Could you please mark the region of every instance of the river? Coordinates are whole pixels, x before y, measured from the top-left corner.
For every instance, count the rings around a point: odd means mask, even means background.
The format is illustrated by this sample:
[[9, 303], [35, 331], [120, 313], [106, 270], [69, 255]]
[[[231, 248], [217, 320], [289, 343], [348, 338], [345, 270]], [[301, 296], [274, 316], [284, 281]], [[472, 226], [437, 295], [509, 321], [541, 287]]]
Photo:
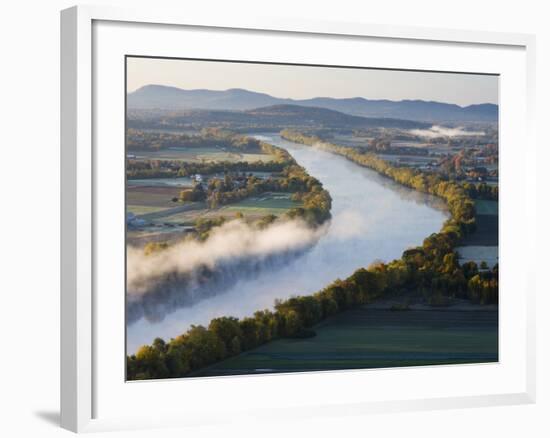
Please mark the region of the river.
[[156, 336], [167, 340], [186, 331], [192, 323], [206, 325], [213, 317], [224, 316], [244, 317], [259, 309], [272, 308], [275, 299], [313, 293], [338, 278], [345, 278], [361, 267], [366, 267], [376, 260], [389, 261], [399, 257], [406, 248], [421, 244], [424, 238], [432, 233], [437, 232], [448, 215], [442, 201], [432, 196], [423, 194], [404, 187], [370, 170], [359, 166], [342, 157], [314, 148], [287, 141], [274, 134], [254, 136], [286, 149], [310, 174], [320, 180], [332, 196], [332, 219], [328, 231], [311, 250], [275, 271], [265, 270], [255, 277], [242, 280], [216, 295], [201, 301], [189, 307], [183, 307], [167, 314], [162, 321], [152, 322], [143, 318], [127, 326], [127, 352], [133, 354], [142, 344], [150, 344]]

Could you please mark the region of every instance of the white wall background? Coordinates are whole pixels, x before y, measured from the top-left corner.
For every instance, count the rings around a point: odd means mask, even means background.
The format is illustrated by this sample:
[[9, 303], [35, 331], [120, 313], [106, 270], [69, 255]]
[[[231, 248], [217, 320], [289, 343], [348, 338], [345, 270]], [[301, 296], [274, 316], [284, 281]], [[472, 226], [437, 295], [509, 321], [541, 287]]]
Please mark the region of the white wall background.
[[[74, 5], [70, 0], [30, 0], [17, 2], [3, 3], [1, 18], [0, 85], [0, 206], [0, 378], [0, 435], [8, 437], [44, 437], [70, 435], [57, 427], [59, 413], [59, 126], [59, 10]], [[537, 121], [539, 148], [538, 166], [539, 190], [538, 220], [540, 237], [538, 254], [526, 255], [538, 265], [538, 370], [539, 393], [537, 405], [367, 416], [361, 418], [321, 419], [265, 425], [251, 424], [225, 427], [221, 430], [211, 427], [180, 431], [173, 430], [114, 433], [107, 436], [257, 436], [306, 436], [327, 437], [353, 435], [380, 437], [405, 436], [409, 437], [550, 436], [550, 405], [548, 321], [547, 313], [550, 307], [546, 283], [548, 236], [542, 230], [548, 222], [548, 182], [544, 172], [550, 154], [543, 133], [548, 124], [548, 109], [550, 70], [550, 28], [544, 2], [535, 0], [516, 2], [465, 0], [450, 2], [438, 0], [390, 0], [375, 2], [345, 0], [333, 1], [312, 1], [280, 0], [269, 2], [243, 0], [187, 2], [183, 1], [155, 0], [154, 5], [214, 11], [228, 17], [244, 14], [396, 24], [533, 33], [537, 34]], [[134, 6], [152, 4], [143, 0], [95, 1], [99, 4]]]

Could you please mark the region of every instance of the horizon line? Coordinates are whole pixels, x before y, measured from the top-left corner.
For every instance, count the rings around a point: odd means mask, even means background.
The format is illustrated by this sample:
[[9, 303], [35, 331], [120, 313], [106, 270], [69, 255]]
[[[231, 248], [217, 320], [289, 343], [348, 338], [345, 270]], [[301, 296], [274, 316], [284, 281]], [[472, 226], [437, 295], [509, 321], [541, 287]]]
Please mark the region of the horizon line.
[[296, 102], [305, 101], [316, 99], [323, 99], [346, 100], [361, 99], [373, 102], [379, 102], [384, 101], [396, 103], [403, 102], [416, 102], [437, 103], [456, 106], [460, 108], [466, 108], [471, 106], [492, 105], [499, 107], [498, 103], [487, 102], [477, 103], [473, 103], [463, 106], [456, 103], [435, 100], [415, 99], [403, 99], [397, 100], [385, 98], [379, 99], [374, 99], [356, 95], [352, 97], [317, 96], [309, 98], [302, 98], [282, 97], [263, 92], [251, 90], [251, 89], [236, 87], [224, 89], [200, 88], [182, 88], [174, 85], [170, 85], [154, 83], [143, 85], [131, 91], [126, 92], [127, 95], [134, 93], [144, 88], [153, 86], [160, 87], [171, 88], [183, 91], [206, 91], [225, 92], [235, 90], [240, 90], [272, 97], [270, 98], [291, 100]]

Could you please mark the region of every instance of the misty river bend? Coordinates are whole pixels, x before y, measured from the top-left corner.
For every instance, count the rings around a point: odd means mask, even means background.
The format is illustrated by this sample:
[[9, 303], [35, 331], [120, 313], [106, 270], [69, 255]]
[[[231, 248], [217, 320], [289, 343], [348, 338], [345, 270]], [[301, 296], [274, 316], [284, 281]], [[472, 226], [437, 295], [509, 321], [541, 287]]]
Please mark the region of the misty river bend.
[[[284, 140], [277, 134], [255, 135], [255, 137], [286, 149], [308, 173], [321, 181], [332, 197], [332, 218], [328, 231], [321, 236], [313, 247], [299, 256], [291, 258], [289, 262], [270, 270], [270, 265], [257, 271], [254, 276], [246, 276], [229, 284], [217, 283], [218, 291], [210, 291], [209, 297], [202, 300], [166, 313], [163, 319], [155, 322], [143, 318], [135, 318], [127, 325], [127, 353], [131, 354], [144, 344], [150, 344], [157, 336], [167, 340], [184, 332], [193, 324], [207, 325], [211, 319], [221, 316], [243, 317], [253, 314], [257, 310], [272, 308], [275, 299], [314, 293], [338, 278], [345, 278], [361, 267], [366, 267], [376, 260], [389, 261], [399, 257], [406, 248], [421, 244], [424, 238], [440, 229], [448, 215], [443, 200], [408, 189], [369, 169], [363, 168], [342, 157], [318, 149]], [[157, 304], [171, 306], [170, 302]]]

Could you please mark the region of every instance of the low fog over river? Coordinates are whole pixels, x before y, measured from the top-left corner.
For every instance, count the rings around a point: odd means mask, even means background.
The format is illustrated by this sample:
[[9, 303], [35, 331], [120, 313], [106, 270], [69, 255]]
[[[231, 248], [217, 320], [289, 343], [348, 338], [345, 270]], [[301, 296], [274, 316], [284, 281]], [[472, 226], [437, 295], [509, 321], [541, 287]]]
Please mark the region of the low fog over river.
[[369, 169], [363, 168], [343, 158], [321, 150], [287, 141], [274, 134], [255, 137], [288, 150], [297, 161], [313, 176], [320, 180], [332, 196], [332, 219], [327, 231], [312, 249], [275, 270], [265, 269], [253, 278], [246, 278], [220, 290], [219, 294], [166, 314], [162, 321], [151, 322], [143, 318], [127, 326], [127, 352], [133, 354], [142, 344], [150, 344], [156, 336], [168, 340], [186, 331], [192, 323], [206, 325], [213, 317], [230, 316], [241, 317], [251, 315], [254, 311], [272, 307], [276, 298], [287, 298], [293, 295], [309, 294], [321, 289], [338, 278], [345, 278], [361, 267], [366, 267], [376, 260], [389, 261], [399, 257], [406, 248], [420, 244], [426, 236], [439, 230], [447, 215], [443, 202], [431, 196], [422, 194], [403, 187]]

